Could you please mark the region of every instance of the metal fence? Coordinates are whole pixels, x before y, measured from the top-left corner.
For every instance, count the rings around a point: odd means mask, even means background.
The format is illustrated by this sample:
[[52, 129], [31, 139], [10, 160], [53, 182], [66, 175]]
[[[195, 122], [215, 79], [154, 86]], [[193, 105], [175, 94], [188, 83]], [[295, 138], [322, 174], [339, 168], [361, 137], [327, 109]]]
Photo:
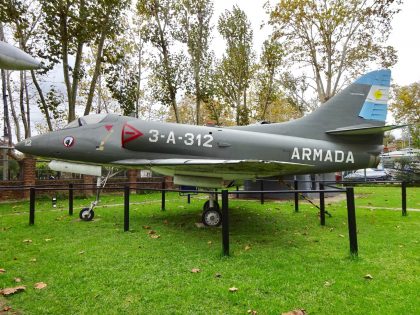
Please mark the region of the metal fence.
[[[162, 181], [159, 188], [153, 187], [142, 187], [141, 190], [146, 191], [161, 192], [161, 210], [165, 212], [166, 206], [166, 194], [169, 192], [177, 192], [188, 196], [188, 202], [190, 202], [190, 195], [199, 193], [206, 194], [215, 194], [217, 199], [220, 195], [222, 202], [222, 251], [224, 255], [229, 255], [229, 196], [234, 195], [238, 196], [243, 195], [259, 194], [261, 205], [265, 202], [264, 194], [294, 194], [294, 211], [299, 212], [299, 201], [303, 194], [311, 193], [315, 193], [319, 194], [319, 206], [316, 205], [320, 212], [320, 224], [325, 226], [325, 193], [345, 193], [347, 209], [349, 241], [351, 255], [358, 256], [358, 246], [354, 194], [354, 187], [343, 186], [338, 188], [337, 184], [346, 185], [365, 184], [360, 182], [334, 181], [317, 181], [319, 185], [320, 189], [312, 190], [299, 190], [299, 183], [304, 181], [293, 180], [293, 190], [274, 190], [242, 191], [238, 190], [234, 191], [225, 190], [219, 191], [190, 189], [167, 189], [168, 182]], [[29, 225], [35, 225], [35, 204], [37, 192], [48, 190], [61, 191], [68, 191], [68, 211], [69, 215], [73, 215], [73, 209], [74, 191], [88, 189], [96, 188], [96, 185], [90, 184], [69, 184], [68, 186], [58, 185], [35, 187], [0, 187], [0, 192], [2, 188], [17, 190], [29, 190]], [[156, 184], [156, 182], [126, 182], [122, 183], [110, 183], [110, 187], [100, 188], [104, 190], [123, 191], [124, 195], [124, 231], [128, 231], [130, 226], [130, 191], [144, 184]], [[396, 184], [401, 186], [401, 207], [403, 216], [407, 216], [407, 185], [412, 183], [392, 181], [374, 182], [376, 183]]]

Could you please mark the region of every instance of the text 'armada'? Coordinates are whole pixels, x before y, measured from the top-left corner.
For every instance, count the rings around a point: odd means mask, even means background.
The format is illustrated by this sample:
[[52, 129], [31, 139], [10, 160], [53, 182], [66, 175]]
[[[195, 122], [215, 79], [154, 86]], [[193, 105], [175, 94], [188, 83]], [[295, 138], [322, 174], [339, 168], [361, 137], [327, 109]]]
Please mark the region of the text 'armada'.
[[307, 160], [308, 161], [332, 162], [339, 163], [354, 163], [354, 157], [352, 151], [345, 152], [340, 150], [325, 150], [321, 149], [301, 148], [294, 147], [291, 159], [297, 159], [303, 161]]

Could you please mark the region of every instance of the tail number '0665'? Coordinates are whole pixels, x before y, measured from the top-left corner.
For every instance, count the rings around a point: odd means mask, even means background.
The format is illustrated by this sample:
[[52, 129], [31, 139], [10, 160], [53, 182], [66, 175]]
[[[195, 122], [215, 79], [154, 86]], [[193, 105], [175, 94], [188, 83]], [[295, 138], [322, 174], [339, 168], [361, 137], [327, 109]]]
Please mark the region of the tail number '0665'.
[[207, 147], [211, 148], [212, 146], [213, 136], [209, 134], [202, 135], [200, 134], [186, 133], [182, 136], [175, 136], [175, 133], [171, 130], [167, 135], [159, 132], [158, 130], [153, 130], [149, 130], [149, 142], [164, 142], [169, 144], [173, 144], [182, 143], [188, 146], [198, 146]]

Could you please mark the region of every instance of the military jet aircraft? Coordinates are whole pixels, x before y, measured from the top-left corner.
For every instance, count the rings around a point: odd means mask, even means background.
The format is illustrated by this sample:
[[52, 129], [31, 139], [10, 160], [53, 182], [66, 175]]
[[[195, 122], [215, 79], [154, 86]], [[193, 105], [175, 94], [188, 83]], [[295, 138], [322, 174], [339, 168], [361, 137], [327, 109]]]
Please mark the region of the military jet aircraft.
[[0, 69], [11, 70], [33, 70], [41, 68], [42, 64], [28, 54], [17, 48], [5, 42], [0, 41]]
[[[55, 169], [68, 170], [85, 168], [80, 162], [92, 165], [112, 165], [133, 168], [148, 168], [162, 175], [173, 176], [175, 184], [211, 188], [227, 187], [235, 181], [293, 174], [323, 173], [372, 167], [376, 167], [382, 149], [383, 133], [399, 126], [385, 126], [387, 111], [387, 104], [391, 74], [390, 70], [378, 70], [366, 74], [310, 114], [299, 119], [283, 123], [260, 124], [238, 127], [198, 126], [140, 120], [132, 117], [125, 117], [113, 114], [98, 114], [81, 117], [60, 130], [29, 138], [17, 144], [15, 148], [25, 153], [57, 159], [54, 163]], [[207, 225], [218, 225], [221, 221], [219, 207], [212, 194], [203, 207], [203, 222]], [[93, 204], [79, 215], [88, 221], [93, 217]], [[100, 170], [96, 171], [92, 167], [85, 173], [100, 175]], [[79, 162], [79, 164], [65, 162], [61, 160]]]

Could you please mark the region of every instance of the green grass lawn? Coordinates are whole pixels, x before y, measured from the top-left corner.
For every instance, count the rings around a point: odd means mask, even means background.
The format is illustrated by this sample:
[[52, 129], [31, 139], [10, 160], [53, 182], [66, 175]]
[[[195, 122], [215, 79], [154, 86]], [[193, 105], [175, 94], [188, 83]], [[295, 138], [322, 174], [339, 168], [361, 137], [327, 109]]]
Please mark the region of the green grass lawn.
[[[355, 189], [359, 248], [359, 258], [350, 258], [345, 201], [326, 201], [326, 208], [333, 216], [326, 219], [326, 227], [319, 226], [318, 210], [308, 204], [301, 204], [300, 213], [294, 213], [293, 202], [268, 202], [261, 206], [257, 201], [230, 200], [231, 257], [221, 256], [221, 228], [197, 228], [195, 223], [200, 221], [203, 197], [195, 195], [190, 203], [173, 193], [167, 195], [166, 211], [160, 211], [160, 194], [131, 195], [130, 232], [123, 232], [123, 198], [117, 195], [104, 196], [101, 201], [107, 207], [97, 207], [94, 222], [78, 221], [78, 211], [89, 200], [75, 199], [75, 216], [69, 217], [67, 213], [67, 200], [59, 199], [58, 208], [52, 209], [50, 200], [37, 200], [35, 226], [28, 226], [28, 202], [0, 204], [0, 267], [6, 270], [0, 274], [0, 288], [27, 285], [26, 291], [0, 299], [0, 305], [8, 305], [21, 314], [247, 314], [247, 310], [255, 310], [260, 314], [275, 314], [299, 308], [307, 309], [308, 314], [420, 314], [420, 212], [410, 211], [407, 217], [401, 217], [401, 211], [385, 210], [380, 208], [400, 208], [400, 188], [389, 187], [359, 188]], [[408, 188], [407, 208], [420, 209], [419, 188]], [[161, 237], [154, 240], [142, 226], [149, 226]], [[36, 282], [45, 282], [48, 286], [40, 291], [33, 288]], [[365, 274], [372, 274], [373, 280], [364, 279]], [[237, 292], [228, 292], [231, 287], [239, 288]], [[15, 283], [14, 278], [22, 278], [22, 283]], [[192, 268], [201, 269], [198, 273], [191, 273]]]

